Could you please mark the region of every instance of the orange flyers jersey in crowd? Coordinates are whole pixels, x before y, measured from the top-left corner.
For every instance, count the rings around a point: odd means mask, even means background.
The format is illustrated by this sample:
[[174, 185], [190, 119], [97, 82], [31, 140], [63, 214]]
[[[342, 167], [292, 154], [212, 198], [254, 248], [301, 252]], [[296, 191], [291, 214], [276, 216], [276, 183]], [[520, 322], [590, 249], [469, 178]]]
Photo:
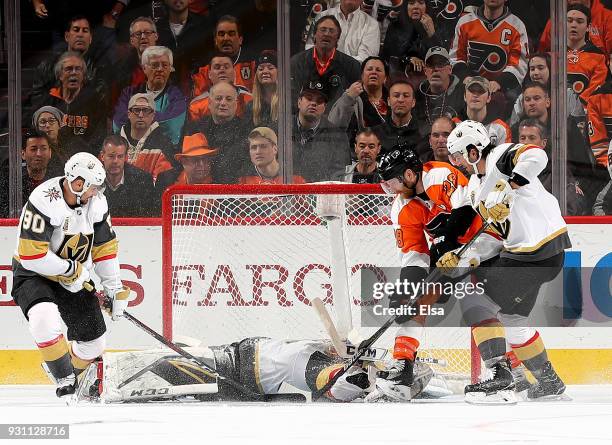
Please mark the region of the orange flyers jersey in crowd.
[[[210, 98], [208, 91], [190, 101], [188, 109], [188, 120], [195, 121], [202, 119], [202, 118], [211, 114], [209, 106]], [[242, 87], [239, 87], [239, 92], [237, 100], [237, 105], [236, 114], [238, 117], [242, 117], [246, 109], [246, 104], [252, 101], [252, 94]]]
[[588, 41], [580, 50], [567, 50], [567, 70], [568, 84], [579, 97], [584, 104], [586, 104], [590, 95], [601, 85], [605, 82], [608, 75], [608, 57], [598, 48]]
[[[612, 50], [612, 12], [603, 6], [599, 0], [593, 0], [591, 7], [591, 22], [588, 27], [588, 39], [596, 46], [602, 50], [605, 54], [609, 54]], [[538, 52], [541, 53], [551, 52], [551, 22], [549, 18], [539, 41]]]
[[503, 73], [508, 73], [514, 76], [520, 85], [527, 71], [528, 39], [525, 26], [521, 20], [512, 14], [507, 13], [493, 22], [488, 22], [476, 12], [471, 12], [461, 17], [457, 23], [450, 53], [451, 61], [454, 65], [461, 63], [467, 64], [470, 73], [477, 73], [490, 80], [497, 80]]
[[[234, 64], [235, 76], [235, 84], [246, 88], [249, 92], [253, 92], [253, 87], [256, 71], [256, 65], [255, 61], [242, 61]], [[211, 86], [211, 82], [209, 78], [209, 65], [200, 67], [196, 73], [192, 75], [193, 89], [192, 97], [196, 97], [206, 92], [208, 92]]]
[[587, 108], [588, 130], [590, 145], [597, 162], [607, 168], [607, 155], [609, 143], [612, 138], [612, 81], [608, 81], [594, 91], [588, 100]]

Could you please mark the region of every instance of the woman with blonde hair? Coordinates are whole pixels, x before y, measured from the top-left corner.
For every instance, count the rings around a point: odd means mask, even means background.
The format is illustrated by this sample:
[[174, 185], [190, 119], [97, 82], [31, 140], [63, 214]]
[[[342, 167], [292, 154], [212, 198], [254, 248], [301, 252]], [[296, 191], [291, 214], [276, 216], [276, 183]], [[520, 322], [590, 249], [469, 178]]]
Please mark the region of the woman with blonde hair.
[[255, 127], [259, 127], [263, 126], [272, 128], [276, 131], [278, 127], [278, 112], [279, 98], [277, 88], [277, 55], [275, 50], [264, 50], [258, 58], [255, 78], [252, 95], [253, 99], [247, 106], [245, 114], [245, 119]]

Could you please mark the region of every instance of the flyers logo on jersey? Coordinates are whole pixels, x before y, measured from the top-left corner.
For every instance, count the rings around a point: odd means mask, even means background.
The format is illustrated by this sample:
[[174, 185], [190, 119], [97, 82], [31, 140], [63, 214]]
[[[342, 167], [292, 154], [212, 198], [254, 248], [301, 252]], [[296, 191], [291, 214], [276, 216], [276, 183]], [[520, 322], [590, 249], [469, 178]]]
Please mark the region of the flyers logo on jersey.
[[58, 250], [58, 256], [65, 259], [70, 259], [84, 263], [89, 256], [91, 250], [93, 238], [93, 234], [86, 235], [81, 233], [69, 234], [65, 236], [63, 241]]
[[585, 75], [581, 73], [567, 73], [568, 83], [574, 92], [579, 95], [588, 87], [589, 83], [589, 78]]
[[493, 73], [501, 71], [507, 66], [507, 55], [504, 49], [496, 45], [492, 44], [474, 41], [468, 41], [468, 63], [472, 71], [476, 72], [480, 72], [484, 71]]

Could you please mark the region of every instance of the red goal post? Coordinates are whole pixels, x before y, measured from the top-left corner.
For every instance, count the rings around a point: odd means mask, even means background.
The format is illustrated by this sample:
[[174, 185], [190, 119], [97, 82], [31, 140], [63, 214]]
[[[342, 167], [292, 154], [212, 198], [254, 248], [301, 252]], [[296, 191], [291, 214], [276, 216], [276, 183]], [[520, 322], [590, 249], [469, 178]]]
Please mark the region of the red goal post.
[[[345, 300], [350, 310], [354, 326], [360, 327], [360, 271], [380, 281], [385, 281], [384, 268], [400, 266], [389, 216], [393, 197], [384, 194], [379, 185], [325, 184], [248, 186], [244, 185], [211, 185], [173, 186], [164, 193], [162, 217], [163, 249], [163, 286], [162, 311], [164, 336], [171, 339], [181, 336], [193, 337], [212, 345], [234, 342], [248, 336], [265, 336], [290, 339], [326, 337], [323, 327], [310, 305], [312, 298], [320, 297], [340, 319], [342, 307], [332, 288], [337, 285], [333, 263], [332, 245], [339, 236], [331, 234], [331, 223], [317, 214], [317, 201], [324, 195], [333, 195], [342, 209], [341, 222], [348, 290]], [[428, 330], [419, 357], [437, 359], [447, 364], [438, 370], [446, 374], [468, 379], [479, 372], [479, 360], [472, 360], [470, 328], [435, 328]], [[392, 347], [395, 328], [379, 341], [379, 346]], [[366, 338], [375, 329], [363, 328], [359, 332]]]

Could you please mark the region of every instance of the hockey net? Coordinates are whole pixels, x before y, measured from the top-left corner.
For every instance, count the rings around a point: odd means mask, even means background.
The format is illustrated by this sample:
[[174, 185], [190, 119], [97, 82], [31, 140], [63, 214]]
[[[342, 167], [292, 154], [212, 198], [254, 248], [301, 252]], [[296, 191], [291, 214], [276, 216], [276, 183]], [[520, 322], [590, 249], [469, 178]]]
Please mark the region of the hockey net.
[[[353, 324], [364, 338], [371, 335], [376, 328], [360, 328], [360, 290], [362, 271], [378, 280], [386, 280], [384, 268], [400, 266], [389, 216], [393, 197], [383, 194], [378, 186], [342, 184], [231, 186], [223, 185], [174, 186], [165, 193], [163, 208], [163, 328], [166, 338], [194, 337], [210, 345], [230, 343], [252, 335], [284, 339], [308, 339], [327, 338], [321, 322], [309, 302], [319, 296], [337, 319], [343, 317], [339, 312], [349, 306]], [[434, 359], [442, 365], [431, 365], [437, 372], [456, 379], [467, 380], [478, 372], [472, 359], [470, 330], [466, 327], [446, 328], [428, 328], [418, 357]], [[332, 233], [329, 220], [317, 214], [317, 200], [323, 195], [335, 195], [341, 208], [341, 235]], [[339, 237], [342, 241], [347, 270], [346, 279], [348, 289], [334, 294], [332, 283], [334, 249], [329, 248]], [[391, 348], [395, 332], [394, 327], [377, 342], [377, 346]], [[339, 308], [338, 293], [345, 293], [346, 306]]]

